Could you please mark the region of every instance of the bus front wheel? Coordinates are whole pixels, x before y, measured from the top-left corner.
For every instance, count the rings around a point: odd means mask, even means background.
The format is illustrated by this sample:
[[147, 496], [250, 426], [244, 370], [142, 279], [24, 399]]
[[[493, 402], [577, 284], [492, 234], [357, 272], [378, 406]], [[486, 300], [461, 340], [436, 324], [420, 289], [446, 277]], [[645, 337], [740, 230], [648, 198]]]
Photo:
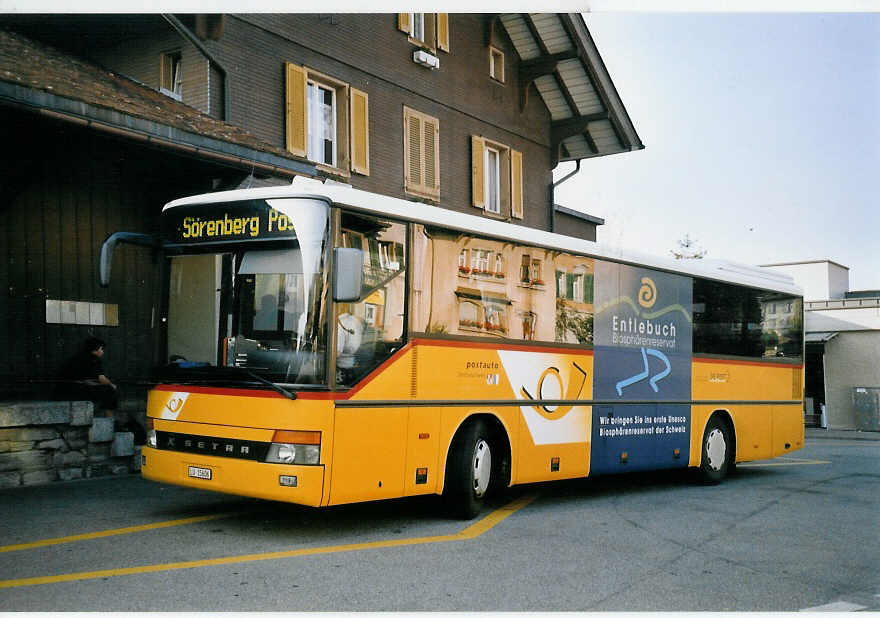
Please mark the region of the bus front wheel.
[[702, 441], [702, 451], [700, 469], [700, 475], [703, 481], [708, 484], [717, 484], [726, 476], [732, 467], [733, 453], [732, 444], [729, 426], [718, 415], [711, 417], [705, 429]]
[[484, 498], [489, 489], [492, 478], [492, 449], [490, 445], [488, 427], [483, 420], [476, 420], [468, 423], [456, 436], [451, 447], [450, 456], [447, 466], [444, 490], [444, 499], [452, 515], [465, 519], [471, 519], [477, 516], [481, 510]]

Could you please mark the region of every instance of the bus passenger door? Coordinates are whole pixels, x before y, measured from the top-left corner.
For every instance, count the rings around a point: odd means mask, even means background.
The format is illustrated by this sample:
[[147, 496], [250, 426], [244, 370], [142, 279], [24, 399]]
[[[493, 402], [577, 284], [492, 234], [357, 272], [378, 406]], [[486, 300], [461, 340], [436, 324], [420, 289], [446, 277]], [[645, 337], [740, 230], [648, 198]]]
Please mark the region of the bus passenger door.
[[403, 486], [408, 408], [403, 407], [395, 408], [335, 408], [334, 442], [330, 484], [330, 505], [399, 497], [403, 495]]

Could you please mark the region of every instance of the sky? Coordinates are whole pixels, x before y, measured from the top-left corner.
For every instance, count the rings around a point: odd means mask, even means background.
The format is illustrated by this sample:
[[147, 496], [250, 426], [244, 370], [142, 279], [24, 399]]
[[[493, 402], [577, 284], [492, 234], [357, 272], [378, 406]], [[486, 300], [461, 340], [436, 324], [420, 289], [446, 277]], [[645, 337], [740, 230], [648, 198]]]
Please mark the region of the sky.
[[[521, 6], [506, 0], [486, 0], [478, 6], [459, 0], [447, 0], [442, 6], [449, 11], [492, 10], [583, 11], [586, 22], [645, 149], [582, 161], [581, 171], [556, 189], [556, 203], [605, 219], [596, 236], [600, 243], [668, 256], [686, 234], [706, 251], [706, 257], [758, 264], [830, 259], [849, 268], [850, 290], [880, 289], [880, 205], [877, 195], [880, 172], [880, 0], [530, 0]], [[121, 0], [128, 10], [221, 11], [240, 9], [242, 0], [156, 0], [157, 5], [139, 6], [143, 0]], [[368, 5], [358, 0], [328, 0], [326, 10], [359, 11], [391, 11], [397, 8], [381, 0]], [[53, 10], [61, 0], [0, 0], [0, 10]], [[290, 11], [286, 0], [255, 0], [249, 10]], [[84, 0], [83, 11], [119, 10], [116, 0]], [[574, 163], [564, 163], [555, 170], [557, 180], [575, 168]]]
[[[583, 16], [645, 149], [582, 161], [580, 172], [556, 188], [556, 203], [606, 219], [596, 232], [598, 242], [668, 256], [686, 234], [706, 250], [706, 257], [755, 264], [828, 259], [849, 267], [850, 289], [880, 289], [880, 201], [877, 197], [880, 161], [880, 13], [660, 13], [596, 11]], [[557, 179], [575, 168], [567, 162], [556, 169]]]

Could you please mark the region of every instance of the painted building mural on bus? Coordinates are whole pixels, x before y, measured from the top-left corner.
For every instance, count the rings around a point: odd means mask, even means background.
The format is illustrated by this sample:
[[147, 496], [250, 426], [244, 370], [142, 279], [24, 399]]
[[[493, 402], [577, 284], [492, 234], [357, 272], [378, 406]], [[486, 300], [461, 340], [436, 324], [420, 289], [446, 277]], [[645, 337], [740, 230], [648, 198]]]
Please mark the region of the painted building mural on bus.
[[582, 344], [592, 344], [594, 259], [461, 233], [417, 226], [414, 238], [414, 294], [412, 306], [414, 331], [435, 334], [477, 336], [488, 338]]

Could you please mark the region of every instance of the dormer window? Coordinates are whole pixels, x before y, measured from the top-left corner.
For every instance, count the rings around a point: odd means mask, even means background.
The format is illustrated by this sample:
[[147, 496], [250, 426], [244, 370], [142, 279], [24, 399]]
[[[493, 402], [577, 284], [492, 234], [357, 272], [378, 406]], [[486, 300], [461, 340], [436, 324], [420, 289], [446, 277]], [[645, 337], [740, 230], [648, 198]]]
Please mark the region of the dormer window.
[[179, 101], [182, 101], [182, 54], [180, 50], [175, 50], [162, 53], [160, 60], [160, 92]]

